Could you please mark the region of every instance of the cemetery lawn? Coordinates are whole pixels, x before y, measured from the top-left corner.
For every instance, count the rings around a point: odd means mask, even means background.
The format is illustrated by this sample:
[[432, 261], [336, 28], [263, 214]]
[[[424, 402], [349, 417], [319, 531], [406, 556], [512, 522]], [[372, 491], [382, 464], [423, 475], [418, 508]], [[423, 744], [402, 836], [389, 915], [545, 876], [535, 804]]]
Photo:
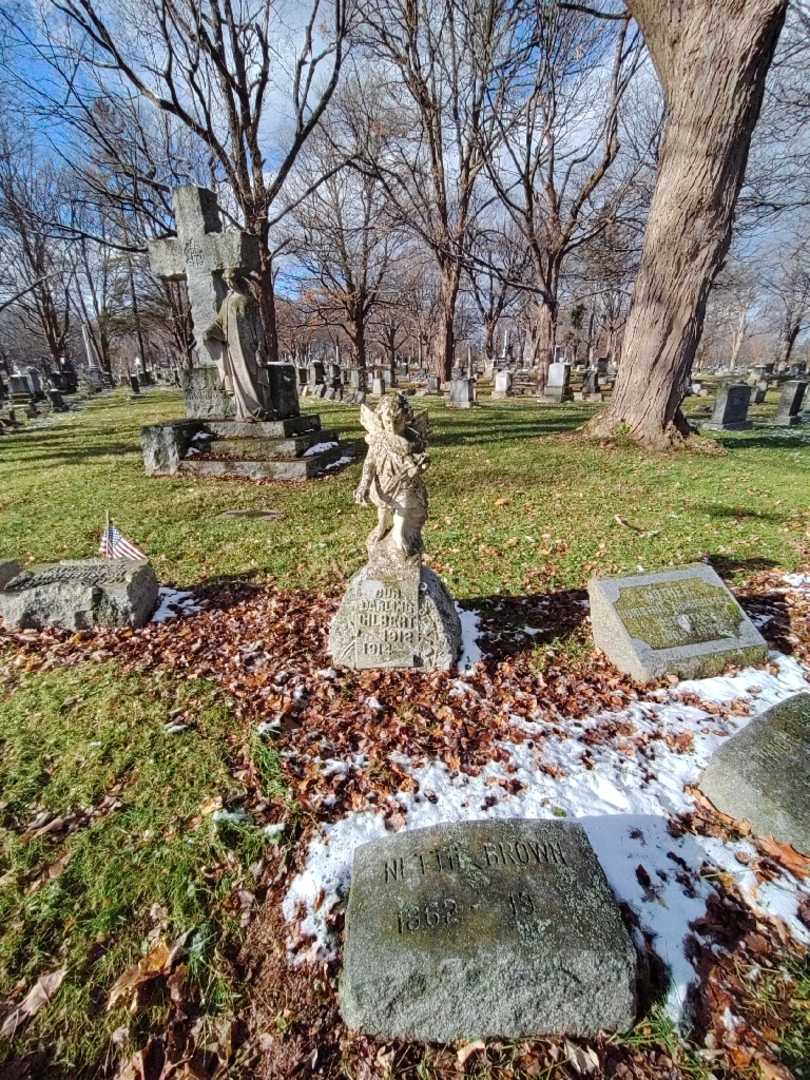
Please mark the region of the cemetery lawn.
[[[314, 1075], [330, 1080], [572, 1080], [581, 1075], [629, 1080], [807, 1080], [809, 985], [806, 955], [766, 917], [752, 922], [730, 871], [704, 873], [697, 839], [716, 838], [727, 854], [742, 842], [731, 825], [704, 812], [679, 813], [681, 864], [692, 895], [713, 897], [704, 920], [724, 946], [723, 957], [698, 986], [701, 1029], [690, 1042], [664, 1017], [654, 964], [645, 977], [641, 1019], [632, 1032], [584, 1044], [553, 1040], [444, 1048], [374, 1043], [343, 1028], [335, 1005], [336, 963], [292, 966], [287, 949], [303, 956], [314, 940], [280, 908], [319, 828], [357, 814], [385, 815], [386, 828], [402, 828], [408, 813], [394, 799], [419, 789], [396, 756], [466, 776], [472, 791], [507, 744], [532, 747], [520, 722], [542, 714], [532, 782], [489, 785], [473, 810], [553, 789], [540, 815], [567, 816], [560, 804], [578, 776], [552, 751], [581, 737], [591, 777], [599, 778], [600, 755], [616, 751], [654, 787], [658, 761], [667, 760], [681, 798], [680, 759], [692, 753], [702, 727], [733, 729], [757, 695], [714, 699], [692, 724], [644, 719], [643, 709], [695, 710], [697, 698], [677, 701], [677, 688], [639, 689], [593, 652], [582, 602], [589, 575], [648, 571], [707, 558], [740, 593], [790, 670], [761, 669], [763, 685], [797, 685], [810, 664], [810, 580], [781, 591], [784, 574], [810, 565], [810, 428], [713, 435], [721, 452], [647, 457], [631, 446], [598, 447], [574, 434], [595, 409], [578, 403], [556, 409], [520, 399], [454, 412], [435, 399], [415, 399], [434, 422], [426, 557], [462, 604], [478, 611], [487, 659], [469, 674], [333, 671], [325, 648], [326, 631], [348, 576], [363, 563], [372, 513], [351, 503], [361, 465], [304, 485], [144, 477], [138, 438], [140, 426], [184, 415], [179, 394], [159, 389], [132, 403], [119, 392], [0, 440], [0, 557], [32, 561], [94, 556], [106, 512], [149, 555], [162, 584], [197, 591], [202, 611], [135, 631], [0, 633], [0, 1030], [0, 1078], [215, 1080]], [[630, 884], [663, 920], [679, 874], [643, 882], [649, 845]], [[785, 881], [787, 853], [751, 849], [746, 867], [762, 887]], [[358, 409], [317, 402], [324, 425], [359, 439]], [[330, 933], [340, 932], [342, 912], [326, 905]], [[723, 1016], [740, 1017], [739, 1043]], [[775, 399], [753, 410], [755, 418], [775, 411]], [[233, 509], [257, 516], [222, 517]]]
[[[429, 408], [435, 435], [428, 478], [432, 513], [425, 534], [429, 560], [458, 598], [582, 587], [592, 573], [624, 573], [680, 565], [709, 556], [723, 577], [740, 584], [753, 570], [770, 565], [792, 570], [800, 564], [810, 524], [810, 429], [755, 429], [716, 437], [725, 454], [689, 453], [650, 459], [632, 447], [601, 448], [571, 434], [595, 411], [593, 406], [574, 403], [559, 409], [527, 401], [489, 402], [469, 411], [451, 411], [438, 399], [414, 399], [415, 406]], [[162, 582], [187, 587], [229, 576], [273, 581], [288, 588], [344, 578], [364, 562], [364, 537], [373, 524], [370, 511], [351, 502], [361, 465], [354, 464], [337, 475], [303, 484], [257, 483], [144, 477], [139, 446], [140, 426], [184, 415], [179, 394], [164, 390], [146, 393], [142, 402], [131, 402], [121, 393], [89, 401], [82, 410], [0, 439], [0, 555], [34, 561], [93, 556], [107, 509], [124, 533], [148, 553]], [[350, 439], [361, 438], [357, 409], [319, 401], [306, 406], [321, 413], [324, 427], [337, 427]], [[279, 519], [220, 516], [228, 510], [280, 512]], [[775, 410], [775, 400], [754, 409], [755, 417]], [[707, 409], [701, 399], [691, 399], [693, 409]]]
[[[136, 1050], [156, 1016], [164, 1020], [167, 1007], [199, 1012], [213, 1042], [217, 1016], [234, 1014], [240, 992], [230, 958], [239, 942], [241, 910], [232, 903], [233, 894], [249, 890], [268, 845], [267, 837], [243, 815], [244, 785], [233, 776], [237, 763], [246, 768], [245, 748], [229, 705], [210, 684], [123, 675], [108, 664], [83, 664], [71, 670], [25, 675], [0, 698], [0, 1002], [17, 988], [52, 978], [59, 987], [53, 1001], [30, 1020], [0, 1012], [5, 1036], [19, 1026], [13, 1052], [22, 1056], [44, 1046], [66, 1076], [91, 1075], [116, 1045]], [[261, 765], [268, 785], [278, 783], [276, 766], [265, 753]], [[180, 939], [184, 945], [182, 965], [169, 954]], [[149, 971], [136, 969], [146, 952]], [[9, 1040], [0, 1038], [0, 1052], [10, 1050]]]

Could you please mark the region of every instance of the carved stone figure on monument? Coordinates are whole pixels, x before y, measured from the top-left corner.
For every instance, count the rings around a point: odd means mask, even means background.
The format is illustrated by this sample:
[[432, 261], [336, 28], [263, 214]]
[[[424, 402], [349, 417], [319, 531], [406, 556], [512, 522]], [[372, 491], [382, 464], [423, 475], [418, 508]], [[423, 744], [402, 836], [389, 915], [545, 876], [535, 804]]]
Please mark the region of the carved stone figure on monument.
[[428, 498], [422, 474], [428, 466], [427, 445], [429, 430], [426, 414], [415, 415], [407, 398], [400, 394], [385, 395], [374, 410], [362, 405], [360, 418], [367, 432], [368, 453], [354, 501], [377, 508], [378, 523], [367, 539], [368, 563], [353, 576], [330, 630], [330, 651], [336, 663], [355, 668], [398, 668], [449, 669], [456, 663], [461, 645], [461, 626], [451, 597], [441, 579], [431, 570], [422, 566], [422, 529], [427, 518]]
[[236, 420], [257, 420], [265, 416], [266, 412], [260, 380], [264, 361], [263, 334], [258, 305], [236, 267], [228, 267], [222, 274], [228, 290], [215, 319], [204, 332], [206, 343], [219, 343], [217, 363], [224, 388], [234, 399]]
[[426, 413], [414, 414], [407, 398], [400, 394], [384, 396], [376, 411], [365, 405], [360, 406], [361, 422], [367, 433], [366, 442], [369, 448], [365, 461], [360, 483], [355, 493], [355, 502], [376, 506], [378, 513], [378, 524], [368, 537], [367, 544], [370, 557], [377, 545], [390, 536], [390, 542], [396, 551], [408, 556], [420, 553], [423, 549], [421, 531], [427, 518], [428, 496], [421, 474], [429, 465], [426, 450], [430, 425]]

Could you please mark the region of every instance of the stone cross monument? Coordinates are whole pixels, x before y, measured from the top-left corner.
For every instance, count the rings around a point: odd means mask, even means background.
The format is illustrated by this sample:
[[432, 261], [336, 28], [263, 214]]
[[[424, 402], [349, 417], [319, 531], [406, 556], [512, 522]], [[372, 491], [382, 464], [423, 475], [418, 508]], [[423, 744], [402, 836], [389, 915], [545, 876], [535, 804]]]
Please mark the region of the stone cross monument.
[[204, 332], [216, 318], [227, 292], [222, 273], [228, 267], [247, 273], [259, 268], [258, 238], [236, 229], [222, 230], [216, 195], [208, 189], [194, 186], [183, 186], [174, 190], [174, 202], [177, 236], [149, 242], [150, 266], [155, 275], [170, 281], [186, 280], [192, 315], [197, 352], [202, 365], [216, 365], [216, 345], [204, 339]]

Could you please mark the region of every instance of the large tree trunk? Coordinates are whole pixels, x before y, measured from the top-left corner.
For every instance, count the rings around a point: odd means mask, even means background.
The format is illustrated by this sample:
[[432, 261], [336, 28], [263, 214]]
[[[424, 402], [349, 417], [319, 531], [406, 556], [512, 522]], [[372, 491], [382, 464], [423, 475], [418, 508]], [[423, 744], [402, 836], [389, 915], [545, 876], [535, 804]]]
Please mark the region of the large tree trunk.
[[558, 308], [542, 301], [537, 305], [537, 313], [535, 321], [535, 352], [538, 374], [538, 393], [542, 394], [547, 383], [549, 365], [554, 361]]
[[703, 326], [708, 291], [728, 249], [735, 205], [744, 174], [752, 132], [759, 114], [766, 76], [785, 17], [786, 0], [628, 0], [628, 8], [642, 29], [665, 92], [668, 113], [655, 190], [652, 201], [632, 308], [627, 322], [617, 383], [610, 407], [587, 425], [593, 435], [610, 435], [622, 424], [633, 439], [652, 449], [667, 449], [682, 444], [689, 429], [678, 410]]
[[455, 325], [455, 314], [460, 282], [460, 264], [448, 263], [441, 267], [441, 304], [439, 318], [439, 329], [436, 341], [435, 366], [434, 370], [439, 379], [445, 382], [450, 380], [454, 363], [455, 341], [454, 331]]

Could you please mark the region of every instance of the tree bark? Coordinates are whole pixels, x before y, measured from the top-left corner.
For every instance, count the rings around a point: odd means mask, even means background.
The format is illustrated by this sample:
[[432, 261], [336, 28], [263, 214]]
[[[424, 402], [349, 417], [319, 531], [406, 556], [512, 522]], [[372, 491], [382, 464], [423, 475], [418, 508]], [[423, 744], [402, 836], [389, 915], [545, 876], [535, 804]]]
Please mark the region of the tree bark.
[[752, 133], [760, 111], [766, 77], [785, 16], [786, 0], [628, 0], [628, 8], [642, 29], [665, 93], [668, 116], [632, 307], [626, 326], [617, 383], [610, 407], [585, 429], [597, 436], [610, 435], [622, 426], [638, 443], [657, 451], [682, 446], [689, 429], [679, 410], [703, 326], [708, 291], [728, 249], [735, 206], [745, 171]]
[[459, 290], [461, 269], [459, 265], [451, 263], [442, 267], [441, 276], [441, 299], [439, 319], [440, 323], [436, 346], [435, 365], [434, 370], [439, 379], [446, 382], [450, 380], [454, 363], [455, 339], [454, 333], [455, 325], [455, 312]]
[[535, 325], [535, 351], [538, 373], [538, 393], [542, 394], [547, 383], [549, 365], [553, 362], [556, 342], [557, 307], [542, 301], [537, 305], [537, 315]]

